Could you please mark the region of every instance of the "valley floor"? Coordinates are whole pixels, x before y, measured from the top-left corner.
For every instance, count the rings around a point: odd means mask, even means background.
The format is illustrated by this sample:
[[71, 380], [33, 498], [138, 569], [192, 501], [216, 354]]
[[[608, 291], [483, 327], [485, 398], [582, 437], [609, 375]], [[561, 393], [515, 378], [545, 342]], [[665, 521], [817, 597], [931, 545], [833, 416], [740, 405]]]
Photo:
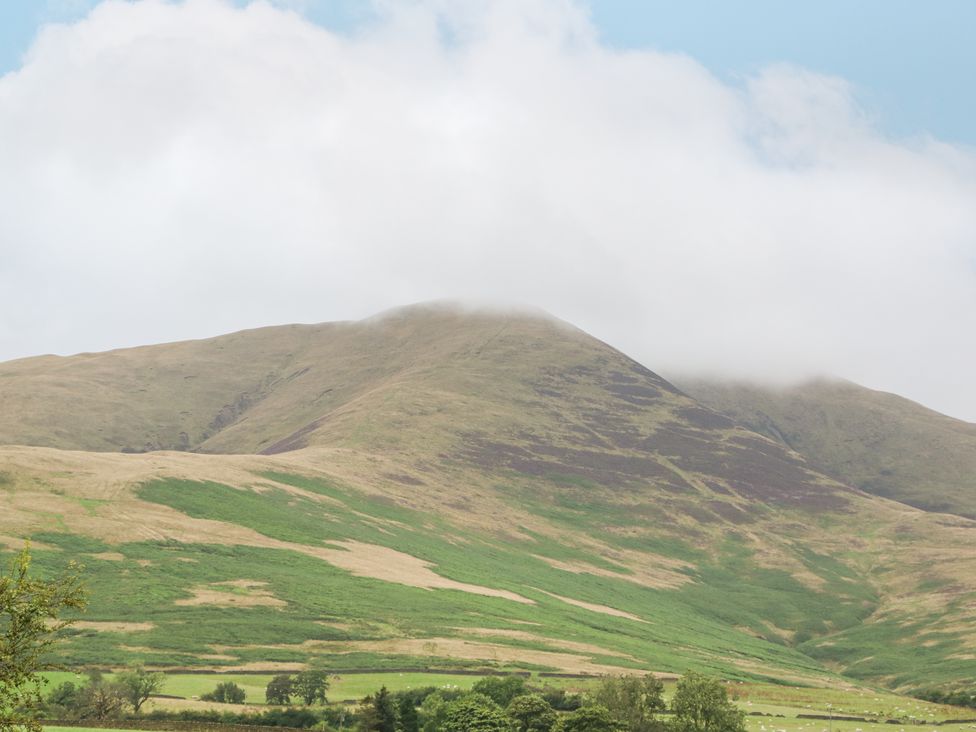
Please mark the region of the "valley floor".
[[[733, 683], [727, 685], [732, 697], [747, 714], [749, 732], [902, 732], [907, 728], [926, 726], [947, 730], [976, 729], [976, 710], [933, 703], [872, 688], [852, 686], [829, 688], [798, 687], [775, 684]], [[273, 674], [168, 674], [161, 694], [174, 698], [153, 698], [146, 706], [146, 711], [188, 709], [241, 710], [246, 707], [257, 711], [265, 707], [264, 691]], [[348, 674], [332, 677], [328, 694], [329, 701], [353, 705], [384, 686], [391, 692], [434, 686], [444, 688], [468, 690], [482, 677], [474, 674], [392, 672]], [[247, 694], [245, 706], [200, 702], [199, 697], [212, 690], [218, 683], [230, 681], [242, 687]], [[599, 679], [550, 678], [534, 675], [528, 680], [532, 685], [565, 688], [568, 692], [584, 693], [595, 687]], [[71, 672], [53, 672], [45, 675], [51, 688], [65, 681], [82, 681], [82, 675]], [[665, 697], [670, 698], [675, 682], [665, 680]], [[846, 720], [842, 717], [857, 717], [861, 720]], [[904, 720], [901, 725], [888, 720]]]

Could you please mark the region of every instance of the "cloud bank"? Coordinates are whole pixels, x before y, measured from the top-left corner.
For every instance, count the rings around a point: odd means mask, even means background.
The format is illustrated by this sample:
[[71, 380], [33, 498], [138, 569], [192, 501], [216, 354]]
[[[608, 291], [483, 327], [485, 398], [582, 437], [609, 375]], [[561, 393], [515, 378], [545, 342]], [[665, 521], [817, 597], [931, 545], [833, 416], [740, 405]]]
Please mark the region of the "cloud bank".
[[359, 318], [393, 306], [440, 297], [528, 303], [571, 321], [663, 373], [711, 373], [781, 380], [828, 372], [905, 395], [949, 413], [976, 421], [976, 154], [929, 139], [893, 140], [880, 133], [843, 80], [778, 66], [730, 85], [682, 55], [614, 50], [602, 45], [583, 8], [562, 0], [381, 3], [376, 22], [350, 36], [333, 34], [284, 8], [257, 1], [242, 9], [215, 0], [103, 2], [81, 23], [45, 27], [19, 70], [0, 77], [0, 359], [205, 336], [265, 324]]

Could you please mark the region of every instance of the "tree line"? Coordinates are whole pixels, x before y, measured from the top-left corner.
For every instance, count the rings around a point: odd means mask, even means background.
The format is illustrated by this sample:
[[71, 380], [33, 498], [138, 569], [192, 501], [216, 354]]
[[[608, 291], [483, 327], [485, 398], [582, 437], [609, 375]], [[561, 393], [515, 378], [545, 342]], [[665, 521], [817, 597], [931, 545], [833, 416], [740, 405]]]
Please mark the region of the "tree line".
[[591, 693], [574, 697], [560, 690], [531, 688], [521, 676], [487, 677], [476, 682], [468, 693], [435, 689], [390, 693], [385, 687], [361, 701], [357, 723], [358, 732], [744, 732], [744, 713], [734, 705], [720, 681], [690, 671], [679, 680], [670, 704], [665, 704], [663, 683], [653, 675], [605, 677]]
[[921, 690], [915, 693], [915, 697], [936, 703], [967, 707], [976, 709], [976, 686], [972, 686], [968, 688], [930, 688]]
[[[328, 671], [312, 670], [294, 674], [278, 674], [266, 685], [265, 702], [275, 705], [303, 704], [303, 708], [270, 709], [263, 712], [169, 711], [154, 710], [140, 719], [223, 722], [269, 726], [314, 727], [325, 732], [667, 732], [744, 732], [744, 713], [733, 705], [722, 682], [691, 672], [680, 679], [669, 706], [665, 701], [663, 683], [653, 675], [605, 677], [587, 694], [571, 694], [560, 688], [531, 686], [522, 676], [491, 676], [478, 680], [469, 691], [432, 687], [391, 692], [384, 687], [363, 699], [354, 710], [341, 705], [327, 706]], [[50, 690], [40, 709], [45, 718], [63, 720], [120, 720], [138, 718], [145, 702], [161, 690], [165, 675], [139, 668], [108, 678], [97, 671], [88, 672], [86, 683], [64, 682]], [[234, 682], [220, 682], [202, 700], [233, 704], [244, 704], [246, 692]]]

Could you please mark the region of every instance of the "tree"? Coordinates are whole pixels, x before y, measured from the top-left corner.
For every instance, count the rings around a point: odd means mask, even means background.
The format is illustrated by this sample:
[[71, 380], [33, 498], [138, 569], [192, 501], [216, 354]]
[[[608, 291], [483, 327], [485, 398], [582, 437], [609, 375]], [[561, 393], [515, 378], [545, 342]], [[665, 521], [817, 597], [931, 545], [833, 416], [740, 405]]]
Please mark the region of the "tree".
[[606, 707], [597, 704], [593, 704], [588, 706], [584, 706], [560, 719], [557, 725], [559, 732], [619, 732], [621, 726]]
[[361, 708], [361, 720], [360, 727], [363, 732], [396, 732], [397, 720], [396, 710], [393, 697], [384, 685], [375, 695], [364, 697]]
[[116, 679], [124, 690], [126, 699], [133, 709], [134, 713], [138, 714], [143, 704], [154, 694], [158, 693], [162, 688], [166, 677], [161, 673], [150, 673], [139, 667], [134, 670], [122, 673]]
[[545, 685], [541, 691], [541, 695], [550, 705], [554, 710], [563, 711], [574, 711], [578, 709], [582, 706], [582, 699], [578, 693], [568, 694], [565, 689]]
[[292, 681], [292, 691], [303, 701], [305, 706], [310, 706], [317, 702], [322, 704], [326, 703], [326, 691], [329, 687], [329, 675], [326, 671], [310, 670], [299, 673]]
[[416, 706], [414, 702], [414, 697], [409, 694], [404, 694], [399, 697], [398, 710], [398, 732], [419, 732], [419, 720]]
[[420, 706], [420, 718], [423, 732], [439, 732], [443, 725], [444, 719], [449, 705], [441, 692], [436, 692], [426, 696]]
[[477, 693], [471, 693], [449, 704], [444, 717], [442, 732], [512, 732], [514, 726], [512, 722], [492, 699], [483, 694]]
[[76, 716], [79, 704], [81, 689], [71, 682], [64, 682], [51, 690], [47, 697], [46, 702], [47, 715], [59, 719], [68, 719]]
[[202, 695], [201, 700], [221, 703], [236, 704], [243, 704], [245, 700], [246, 696], [245, 690], [233, 682], [223, 682], [218, 684], [212, 692]]
[[[307, 729], [313, 727], [320, 721], [317, 715], [309, 709], [290, 707], [285, 708], [272, 708], [260, 714], [257, 718], [262, 726], [269, 727], [289, 727], [293, 729]], [[217, 721], [222, 717], [214, 711], [212, 721]], [[239, 718], [246, 720], [247, 716], [241, 714]]]
[[80, 568], [72, 562], [60, 576], [50, 580], [35, 579], [30, 575], [31, 559], [28, 543], [11, 564], [9, 574], [0, 577], [0, 732], [11, 732], [15, 729], [40, 732], [41, 726], [36, 717], [36, 712], [42, 701], [41, 692], [43, 681], [40, 673], [57, 667], [46, 660], [45, 654], [58, 639], [58, 632], [74, 622], [61, 618], [62, 612], [69, 609], [80, 610], [86, 606], [86, 597], [79, 578]]
[[266, 690], [266, 701], [268, 704], [283, 705], [291, 704], [291, 697], [294, 693], [292, 676], [285, 674], [274, 675], [267, 685]]
[[729, 699], [725, 688], [718, 680], [709, 678], [695, 672], [688, 672], [678, 681], [671, 705], [674, 716], [672, 723], [675, 732], [745, 732], [745, 713], [734, 705]]
[[82, 688], [77, 701], [78, 707], [78, 716], [82, 719], [91, 719], [101, 721], [118, 717], [129, 703], [127, 696], [127, 690], [121, 683], [107, 681], [100, 678], [92, 678], [87, 685]]
[[522, 676], [510, 675], [504, 676], [489, 676], [481, 679], [472, 686], [472, 691], [490, 697], [499, 707], [506, 708], [515, 697], [525, 694], [525, 680]]
[[665, 709], [663, 682], [649, 674], [642, 677], [634, 676], [609, 677], [602, 680], [593, 697], [596, 703], [607, 708], [614, 717], [621, 722], [628, 732], [653, 732], [663, 729], [665, 725], [655, 717], [655, 713]]
[[557, 716], [551, 705], [540, 694], [526, 694], [514, 698], [506, 709], [506, 714], [514, 721], [517, 732], [549, 732], [556, 722]]

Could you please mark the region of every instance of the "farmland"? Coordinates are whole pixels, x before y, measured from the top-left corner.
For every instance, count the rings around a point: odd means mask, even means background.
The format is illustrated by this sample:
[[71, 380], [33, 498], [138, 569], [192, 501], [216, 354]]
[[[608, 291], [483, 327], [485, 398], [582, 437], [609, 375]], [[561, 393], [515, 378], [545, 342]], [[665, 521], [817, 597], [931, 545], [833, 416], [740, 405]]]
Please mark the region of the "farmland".
[[[892, 693], [881, 689], [864, 687], [811, 687], [741, 682], [732, 682], [727, 685], [730, 695], [748, 715], [751, 724], [776, 730], [790, 724], [794, 728], [817, 728], [818, 720], [797, 718], [800, 714], [842, 717], [864, 717], [866, 721], [856, 723], [865, 730], [877, 723], [890, 732], [898, 728], [884, 720], [904, 720], [908, 726], [940, 724], [940, 729], [953, 720], [970, 720], [976, 717], [976, 711], [964, 708], [937, 704]], [[473, 673], [460, 674], [392, 671], [337, 674], [330, 678], [329, 697], [333, 702], [354, 703], [384, 687], [393, 692], [431, 687], [467, 690], [483, 676]], [[217, 683], [232, 682], [246, 690], [248, 706], [264, 706], [264, 691], [273, 673], [168, 673], [160, 694], [191, 701], [212, 690]], [[565, 689], [571, 693], [588, 694], [599, 684], [600, 678], [557, 678], [541, 676], [536, 673], [526, 676], [528, 684], [538, 687], [552, 686]], [[49, 672], [44, 675], [50, 688], [66, 681], [83, 682], [82, 674], [74, 672]], [[179, 708], [181, 699], [158, 700], [154, 703], [166, 702], [163, 707], [171, 709]], [[665, 680], [665, 699], [670, 698], [675, 686], [674, 680]], [[834, 719], [833, 729], [844, 729], [844, 719]], [[211, 704], [212, 708], [221, 708], [227, 705]]]

